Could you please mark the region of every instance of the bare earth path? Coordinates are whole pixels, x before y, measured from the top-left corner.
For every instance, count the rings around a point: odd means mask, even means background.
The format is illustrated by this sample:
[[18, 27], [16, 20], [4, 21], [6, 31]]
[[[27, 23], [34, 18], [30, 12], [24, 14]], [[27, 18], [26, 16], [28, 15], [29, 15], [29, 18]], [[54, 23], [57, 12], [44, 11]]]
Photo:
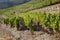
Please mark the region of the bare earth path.
[[46, 7], [34, 10], [30, 11], [31, 12], [44, 12], [42, 11], [49, 13], [59, 13], [60, 11], [60, 4], [57, 4], [53, 5]]
[[15, 40], [13, 37], [13, 36], [10, 31], [9, 28], [4, 25], [0, 25], [0, 40]]
[[0, 27], [0, 40], [55, 40], [54, 36], [43, 32], [41, 31], [36, 31], [35, 30], [34, 35], [31, 35], [30, 31], [28, 30], [22, 31], [18, 31], [15, 29], [8, 27], [5, 26], [7, 25], [3, 25], [1, 26]]

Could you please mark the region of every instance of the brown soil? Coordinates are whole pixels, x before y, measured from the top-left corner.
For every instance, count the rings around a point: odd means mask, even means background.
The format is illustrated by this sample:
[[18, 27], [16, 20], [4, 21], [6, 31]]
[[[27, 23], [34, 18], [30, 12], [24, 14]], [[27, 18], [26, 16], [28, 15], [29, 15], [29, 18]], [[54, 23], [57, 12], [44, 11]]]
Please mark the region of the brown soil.
[[51, 5], [47, 7], [42, 8], [30, 11], [31, 12], [44, 12], [42, 11], [49, 13], [60, 13], [60, 4], [54, 4], [56, 5]]
[[59, 36], [60, 34], [51, 35], [46, 33], [42, 31], [34, 31], [34, 35], [31, 34], [30, 30], [18, 31], [17, 32], [16, 28], [10, 28], [10, 27], [3, 24], [3, 25], [0, 26], [0, 40], [59, 40], [60, 37]]

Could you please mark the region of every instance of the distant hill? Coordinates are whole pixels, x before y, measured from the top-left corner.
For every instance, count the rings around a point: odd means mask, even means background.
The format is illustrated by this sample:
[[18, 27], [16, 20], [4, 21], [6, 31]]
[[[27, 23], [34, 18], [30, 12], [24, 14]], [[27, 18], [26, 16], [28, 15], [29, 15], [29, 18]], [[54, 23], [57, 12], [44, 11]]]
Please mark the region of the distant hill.
[[25, 3], [31, 0], [0, 0], [0, 8], [4, 8], [16, 5]]

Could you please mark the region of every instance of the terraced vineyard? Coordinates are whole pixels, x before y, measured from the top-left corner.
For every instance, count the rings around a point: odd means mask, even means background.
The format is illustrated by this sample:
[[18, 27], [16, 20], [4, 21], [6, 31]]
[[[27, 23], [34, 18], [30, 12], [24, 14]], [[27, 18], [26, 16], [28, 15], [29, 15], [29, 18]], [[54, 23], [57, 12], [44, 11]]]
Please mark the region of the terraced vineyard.
[[2, 14], [2, 13], [8, 16], [11, 15], [15, 14], [16, 12], [16, 14], [23, 13], [33, 10], [41, 8], [49, 5], [59, 3], [60, 1], [60, 0], [32, 0], [26, 3], [21, 5], [15, 6], [5, 9], [0, 10], [0, 14]]
[[[56, 11], [51, 13], [51, 11], [49, 10], [48, 9], [51, 9], [53, 7], [52, 11], [56, 10], [59, 7], [60, 10], [60, 7], [58, 6], [58, 7], [55, 4], [60, 4], [60, 0], [32, 0], [28, 2], [21, 5], [14, 6], [9, 8], [5, 8], [5, 9], [0, 9], [0, 23], [2, 25], [1, 28], [4, 28], [4, 31], [6, 31], [6, 32], [8, 31], [11, 32], [11, 33], [15, 38], [18, 38], [16, 40], [22, 40], [22, 39], [25, 40], [26, 39], [26, 40], [29, 40], [30, 39], [30, 40], [40, 40], [41, 39], [41, 40], [45, 40], [45, 39], [48, 40], [49, 39], [49, 40], [58, 40], [56, 38], [58, 38], [60, 40], [60, 11], [58, 9], [57, 12]], [[54, 7], [52, 6], [50, 7], [50, 5], [55, 5], [56, 9], [54, 9]], [[48, 12], [45, 12], [45, 8]], [[56, 38], [54, 38], [54, 35]], [[40, 9], [41, 7], [42, 9]], [[46, 34], [43, 34], [46, 33]], [[47, 6], [49, 6], [47, 7]], [[46, 7], [44, 8], [44, 7]], [[41, 11], [43, 11], [41, 12]], [[5, 26], [3, 27], [3, 26]], [[55, 35], [55, 34], [57, 34]], [[56, 35], [58, 35], [56, 36]], [[48, 37], [50, 37], [48, 38]], [[47, 8], [47, 9], [46, 9]], [[54, 10], [53, 10], [54, 9]], [[40, 10], [41, 10], [41, 11]], [[2, 29], [3, 30], [3, 29]], [[9, 34], [8, 34], [9, 35]], [[52, 36], [52, 37], [51, 36]], [[52, 38], [52, 39], [51, 39]]]
[[[8, 24], [12, 27], [15, 27], [20, 30], [21, 29], [26, 28], [33, 30], [40, 30], [38, 29], [40, 25], [40, 27], [45, 28], [45, 30], [49, 30], [48, 29], [53, 31], [54, 32], [59, 32], [60, 30], [60, 21], [59, 23], [60, 18], [60, 14], [52, 14], [40, 13], [28, 13], [30, 12], [27, 13], [18, 15], [17, 17], [16, 15], [13, 17], [9, 17], [11, 18], [4, 19], [4, 22], [7, 26]], [[41, 26], [41, 25], [42, 25], [43, 26]], [[36, 26], [36, 27], [35, 28], [35, 26]], [[31, 28], [32, 28], [33, 29], [31, 29]]]

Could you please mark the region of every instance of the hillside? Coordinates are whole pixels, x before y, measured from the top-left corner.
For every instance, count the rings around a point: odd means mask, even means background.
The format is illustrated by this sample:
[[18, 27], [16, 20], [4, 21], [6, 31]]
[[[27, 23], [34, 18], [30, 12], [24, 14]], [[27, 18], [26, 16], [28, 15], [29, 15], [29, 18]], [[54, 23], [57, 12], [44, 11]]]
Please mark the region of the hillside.
[[[0, 40], [60, 40], [60, 0], [30, 0], [30, 1], [23, 4], [10, 7], [2, 9], [0, 9]], [[9, 0], [11, 1], [13, 0]], [[54, 14], [55, 13], [57, 14]]]
[[55, 4], [60, 2], [60, 0], [32, 0], [24, 4], [15, 6], [1, 10], [0, 8], [0, 14], [11, 15], [11, 14], [15, 14], [16, 12], [16, 14], [23, 13], [36, 9], [38, 9], [42, 7], [44, 7], [50, 5]]

